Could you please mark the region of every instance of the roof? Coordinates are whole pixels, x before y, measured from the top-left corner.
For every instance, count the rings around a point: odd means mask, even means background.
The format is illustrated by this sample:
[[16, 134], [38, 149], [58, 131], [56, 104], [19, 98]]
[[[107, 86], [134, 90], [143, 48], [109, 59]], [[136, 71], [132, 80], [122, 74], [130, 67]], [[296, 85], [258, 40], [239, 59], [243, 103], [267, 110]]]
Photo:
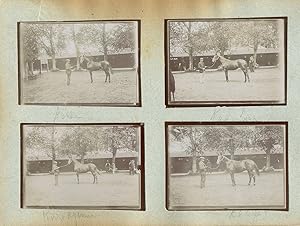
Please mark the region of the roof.
[[[101, 152], [89, 152], [85, 155], [85, 159], [89, 159], [106, 158], [112, 158], [112, 153], [108, 151], [103, 151]], [[137, 157], [140, 155], [138, 155], [139, 153], [134, 151], [126, 150], [119, 150], [117, 153], [116, 158], [124, 158]], [[51, 157], [45, 154], [39, 153], [40, 154], [36, 155], [31, 154], [26, 156], [26, 159], [30, 161], [31, 160], [41, 160], [39, 161], [46, 160], [51, 160]], [[56, 160], [63, 160], [68, 159], [68, 156], [66, 155], [58, 155], [56, 158]]]
[[[235, 155], [253, 155], [262, 154], [266, 154], [262, 149], [254, 148], [245, 148], [243, 149], [238, 149], [235, 151]], [[191, 157], [192, 155], [183, 150], [184, 151], [178, 151], [170, 150], [169, 155], [169, 157]], [[208, 151], [204, 152], [203, 156], [217, 156], [218, 154], [216, 150], [206, 150]], [[272, 153], [273, 154], [278, 154], [283, 153], [283, 149], [281, 146], [277, 146]], [[227, 150], [224, 154], [229, 155], [229, 153]]]
[[[76, 58], [77, 57], [75, 53], [73, 52], [61, 52], [56, 55], [56, 59], [72, 58]], [[136, 52], [131, 50], [130, 48], [125, 48], [127, 49], [120, 50], [119, 52], [111, 51], [108, 52], [108, 56], [114, 55], [129, 54], [135, 54]], [[89, 57], [96, 56], [103, 56], [104, 54], [98, 51], [89, 51], [81, 54], [85, 54], [84, 55]], [[51, 57], [46, 54], [42, 54], [37, 58], [40, 59], [51, 59]]]
[[[225, 51], [225, 55], [238, 55], [253, 54], [253, 48], [247, 47], [235, 47], [237, 48], [233, 48], [229, 51]], [[279, 50], [278, 49], [270, 48], [259, 47], [257, 51], [257, 54], [261, 54], [272, 53], [278, 54], [279, 52]], [[179, 51], [174, 52], [169, 55], [172, 57], [187, 57], [189, 56], [186, 52], [178, 50]], [[205, 51], [200, 54], [201, 53], [197, 53], [193, 56], [213, 56], [215, 55], [215, 51], [213, 50], [209, 51]]]

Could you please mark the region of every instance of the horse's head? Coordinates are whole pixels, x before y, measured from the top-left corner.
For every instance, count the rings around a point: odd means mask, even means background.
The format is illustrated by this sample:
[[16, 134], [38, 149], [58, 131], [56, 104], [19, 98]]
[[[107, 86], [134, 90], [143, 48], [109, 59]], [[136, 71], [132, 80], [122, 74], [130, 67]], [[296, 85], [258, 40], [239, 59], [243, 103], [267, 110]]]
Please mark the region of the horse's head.
[[85, 55], [81, 55], [80, 58], [80, 64], [81, 64], [86, 60], [87, 60], [86, 56]]
[[216, 164], [217, 163], [218, 166], [224, 159], [224, 156], [221, 154], [219, 154], [217, 160]]
[[216, 52], [216, 53], [212, 59], [213, 64], [214, 63], [218, 60], [219, 60], [220, 56], [220, 52]]
[[74, 156], [72, 155], [68, 155], [68, 164], [71, 164], [73, 162]]

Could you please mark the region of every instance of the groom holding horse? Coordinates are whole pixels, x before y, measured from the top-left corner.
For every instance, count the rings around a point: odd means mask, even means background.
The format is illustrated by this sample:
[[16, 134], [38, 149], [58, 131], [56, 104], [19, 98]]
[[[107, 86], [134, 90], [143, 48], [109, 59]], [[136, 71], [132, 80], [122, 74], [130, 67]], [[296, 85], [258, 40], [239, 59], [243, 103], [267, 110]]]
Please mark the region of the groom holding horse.
[[206, 177], [206, 171], [208, 167], [207, 167], [205, 163], [205, 159], [204, 157], [200, 157], [199, 160], [200, 160], [198, 166], [199, 166], [199, 170], [201, 179], [200, 186], [201, 189], [205, 187]]

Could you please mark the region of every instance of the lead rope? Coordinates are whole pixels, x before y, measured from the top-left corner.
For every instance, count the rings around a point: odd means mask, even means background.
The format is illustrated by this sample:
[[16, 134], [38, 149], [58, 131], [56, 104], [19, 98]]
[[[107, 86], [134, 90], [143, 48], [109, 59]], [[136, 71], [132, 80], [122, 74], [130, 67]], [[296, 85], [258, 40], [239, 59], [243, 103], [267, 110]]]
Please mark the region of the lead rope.
[[69, 163], [68, 163], [64, 165], [59, 167], [60, 168], [66, 167], [67, 166], [71, 164]]
[[207, 68], [211, 68], [216, 64], [217, 60], [213, 63], [213, 65], [207, 67]]

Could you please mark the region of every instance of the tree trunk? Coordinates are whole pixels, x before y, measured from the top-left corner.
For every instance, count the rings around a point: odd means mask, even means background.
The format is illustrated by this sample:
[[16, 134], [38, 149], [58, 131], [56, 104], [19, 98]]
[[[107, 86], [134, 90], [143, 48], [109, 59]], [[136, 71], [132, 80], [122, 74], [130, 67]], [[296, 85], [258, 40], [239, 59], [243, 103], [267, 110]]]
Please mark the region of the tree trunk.
[[231, 160], [234, 160], [234, 153], [230, 153], [230, 156]]
[[112, 173], [114, 174], [117, 168], [116, 167], [115, 161], [116, 159], [117, 150], [118, 149], [114, 148], [112, 150], [113, 157], [112, 155]]
[[191, 34], [192, 30], [192, 23], [190, 22], [188, 22], [188, 41], [189, 45], [188, 49], [189, 55], [189, 70], [192, 71], [193, 69], [193, 46]]
[[72, 30], [72, 35], [75, 47], [76, 53], [77, 62], [76, 63], [76, 69], [79, 70], [80, 70], [80, 52], [76, 38], [76, 36], [74, 24], [73, 23]]
[[53, 41], [53, 28], [51, 25], [50, 32], [50, 40], [49, 38], [51, 51], [52, 65], [52, 70], [55, 71], [57, 70], [56, 65], [55, 53], [55, 49]]
[[270, 161], [270, 157], [271, 157], [270, 155], [270, 151], [267, 151], [266, 154], [266, 168], [269, 169], [271, 165]]
[[30, 67], [32, 75], [35, 73], [33, 73], [34, 71], [34, 63], [35, 62], [31, 61], [31, 67]]
[[189, 49], [189, 71], [193, 71], [194, 67], [193, 66], [193, 49], [191, 46]]
[[107, 48], [106, 33], [106, 24], [104, 23], [102, 27], [102, 43], [103, 47], [104, 61], [107, 61]]
[[55, 128], [53, 127], [52, 126], [51, 139], [51, 146], [52, 160], [52, 164], [53, 166], [55, 159], [56, 161], [56, 155], [54, 142], [55, 142], [54, 136], [55, 132]]
[[254, 64], [255, 66], [257, 62], [257, 57], [258, 43], [255, 43], [253, 48], [254, 54], [253, 52]]
[[53, 55], [51, 56], [52, 62], [52, 70], [55, 71], [57, 70], [56, 66], [56, 62], [55, 55]]
[[192, 159], [192, 172], [193, 174], [197, 173], [197, 160], [196, 156], [193, 156]]

